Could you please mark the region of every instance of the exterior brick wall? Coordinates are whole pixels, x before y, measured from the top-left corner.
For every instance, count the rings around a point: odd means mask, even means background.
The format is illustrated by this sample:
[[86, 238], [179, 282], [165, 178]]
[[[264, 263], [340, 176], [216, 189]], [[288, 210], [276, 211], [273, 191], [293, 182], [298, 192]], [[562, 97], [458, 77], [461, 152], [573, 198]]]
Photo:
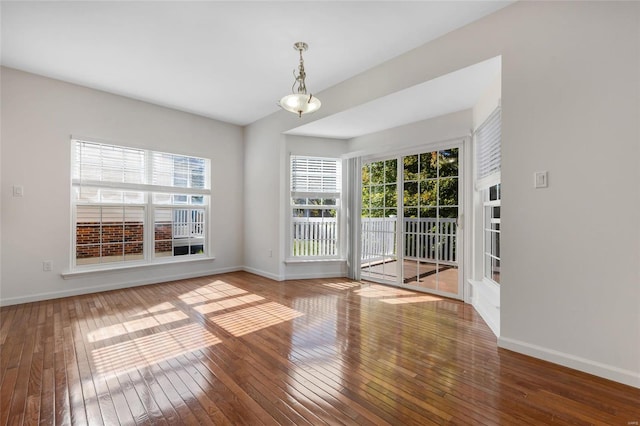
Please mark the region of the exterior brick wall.
[[144, 223], [140, 222], [104, 222], [101, 227], [99, 222], [83, 222], [76, 225], [76, 258], [79, 259], [96, 257], [117, 256], [124, 254], [143, 254]]
[[173, 243], [172, 242], [173, 235], [171, 223], [156, 223], [154, 231], [155, 249], [155, 253], [159, 253], [172, 252], [173, 248], [172, 247]]

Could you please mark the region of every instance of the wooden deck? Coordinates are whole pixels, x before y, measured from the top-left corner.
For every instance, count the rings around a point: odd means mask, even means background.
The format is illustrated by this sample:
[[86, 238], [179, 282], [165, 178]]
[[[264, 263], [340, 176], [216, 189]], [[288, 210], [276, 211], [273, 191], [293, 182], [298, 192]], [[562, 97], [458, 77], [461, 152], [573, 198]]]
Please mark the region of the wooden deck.
[[340, 279], [277, 282], [240, 272], [209, 277], [1, 308], [0, 425], [29, 424], [127, 425], [264, 424], [398, 425], [459, 424], [565, 424], [632, 425], [640, 421], [640, 390], [496, 348], [496, 339], [471, 306], [459, 302], [395, 288]]
[[[415, 287], [427, 290], [437, 290], [455, 295], [458, 293], [458, 268], [450, 266], [442, 265], [436, 266], [436, 264], [423, 261], [419, 262], [410, 260], [403, 260], [402, 264], [403, 272], [403, 283], [409, 286]], [[382, 280], [388, 280], [392, 281], [397, 279], [397, 260], [391, 259], [362, 265], [363, 279]]]

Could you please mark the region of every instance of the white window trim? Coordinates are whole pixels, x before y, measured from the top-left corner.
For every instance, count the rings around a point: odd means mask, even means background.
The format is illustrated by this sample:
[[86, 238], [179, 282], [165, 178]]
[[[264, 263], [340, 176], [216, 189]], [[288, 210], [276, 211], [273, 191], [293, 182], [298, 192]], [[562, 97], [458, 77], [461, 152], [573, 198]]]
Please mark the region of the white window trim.
[[[191, 262], [214, 261], [216, 256], [210, 255], [211, 191], [210, 187], [211, 165], [211, 159], [199, 157], [207, 161], [208, 166], [205, 171], [204, 182], [206, 188], [186, 188], [147, 184], [128, 183], [124, 182], [120, 183], [71, 178], [70, 187], [79, 186], [128, 190], [145, 192], [145, 203], [126, 204], [76, 202], [72, 196], [70, 201], [71, 213], [70, 231], [72, 239], [70, 251], [70, 267], [68, 271], [61, 272], [61, 276], [65, 279], [90, 275], [109, 273], [124, 270], [151, 268], [165, 265]], [[143, 258], [139, 260], [97, 264], [77, 265], [76, 258], [76, 207], [80, 205], [115, 207], [124, 205], [128, 207], [143, 207], [145, 211], [145, 227], [143, 235]], [[203, 254], [198, 254], [183, 256], [155, 257], [154, 217], [156, 208], [168, 208], [205, 209], [205, 214]], [[151, 153], [164, 151], [137, 148], [95, 138], [79, 137], [72, 135], [70, 139], [71, 165], [71, 174], [75, 163], [75, 156], [76, 142], [87, 142], [141, 150], [145, 152], [146, 181], [151, 182], [152, 171], [150, 165]], [[175, 193], [177, 192], [187, 195], [204, 195], [209, 197], [209, 203], [204, 205], [180, 204], [153, 204], [152, 193]], [[189, 154], [168, 153], [188, 157], [197, 157]]]
[[[492, 231], [485, 226], [487, 219], [485, 216], [486, 207], [492, 207], [501, 206], [501, 199], [495, 200], [490, 201], [485, 199], [482, 205], [482, 224], [483, 222], [482, 231], [483, 237], [482, 241], [483, 245], [482, 252], [482, 280], [495, 285], [500, 286], [500, 284], [488, 276], [488, 272], [486, 268], [487, 267], [486, 256], [501, 261], [501, 257], [496, 257], [493, 253], [487, 252], [486, 248], [487, 241], [486, 241], [488, 233]], [[501, 235], [501, 229], [497, 233]], [[484, 190], [488, 193], [488, 189]]]
[[[340, 157], [333, 157], [297, 154], [290, 153], [287, 157], [288, 162], [287, 185], [287, 217], [286, 222], [287, 226], [286, 253], [284, 264], [314, 263], [319, 262], [342, 262], [346, 261], [343, 254], [342, 243], [343, 238], [342, 215], [342, 175], [344, 166]], [[293, 210], [300, 208], [311, 208], [319, 210], [336, 210], [336, 254], [329, 256], [293, 256]], [[338, 177], [337, 184], [337, 191], [320, 192], [316, 191], [294, 191], [292, 187], [293, 183], [292, 161], [293, 157], [301, 157], [309, 159], [315, 159], [336, 161]], [[292, 200], [295, 198], [332, 198], [336, 200], [336, 205], [294, 205]]]

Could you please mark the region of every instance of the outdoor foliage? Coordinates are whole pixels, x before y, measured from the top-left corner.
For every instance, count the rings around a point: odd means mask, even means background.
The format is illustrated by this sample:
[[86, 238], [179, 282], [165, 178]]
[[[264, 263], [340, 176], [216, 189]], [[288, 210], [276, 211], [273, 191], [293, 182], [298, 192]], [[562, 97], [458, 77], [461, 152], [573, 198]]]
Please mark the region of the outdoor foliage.
[[[402, 170], [404, 182], [403, 194], [404, 210], [404, 217], [445, 217], [454, 218], [458, 216], [457, 206], [458, 192], [458, 149], [456, 148], [402, 157]], [[397, 177], [397, 159], [375, 162], [365, 165], [362, 170], [362, 217], [387, 217], [397, 214]]]

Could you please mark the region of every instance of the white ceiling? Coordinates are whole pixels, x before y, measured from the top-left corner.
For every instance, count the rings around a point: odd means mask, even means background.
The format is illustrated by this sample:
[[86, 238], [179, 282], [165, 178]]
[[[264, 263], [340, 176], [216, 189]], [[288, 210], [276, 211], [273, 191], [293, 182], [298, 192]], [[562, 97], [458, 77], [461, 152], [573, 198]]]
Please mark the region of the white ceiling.
[[[43, 2], [1, 1], [1, 63], [6, 66], [241, 125], [246, 125], [278, 110], [277, 100], [290, 91], [298, 59], [292, 43], [303, 40], [309, 44], [309, 50], [304, 54], [308, 89], [316, 93], [510, 4], [510, 1], [375, 1], [215, 2], [207, 1], [115, 2], [47, 1]], [[349, 127], [344, 119], [325, 127], [324, 133], [335, 131], [338, 136], [361, 132]], [[371, 119], [373, 104], [346, 113], [353, 120]], [[432, 83], [419, 86], [419, 99], [425, 100], [425, 90], [435, 90]]]

